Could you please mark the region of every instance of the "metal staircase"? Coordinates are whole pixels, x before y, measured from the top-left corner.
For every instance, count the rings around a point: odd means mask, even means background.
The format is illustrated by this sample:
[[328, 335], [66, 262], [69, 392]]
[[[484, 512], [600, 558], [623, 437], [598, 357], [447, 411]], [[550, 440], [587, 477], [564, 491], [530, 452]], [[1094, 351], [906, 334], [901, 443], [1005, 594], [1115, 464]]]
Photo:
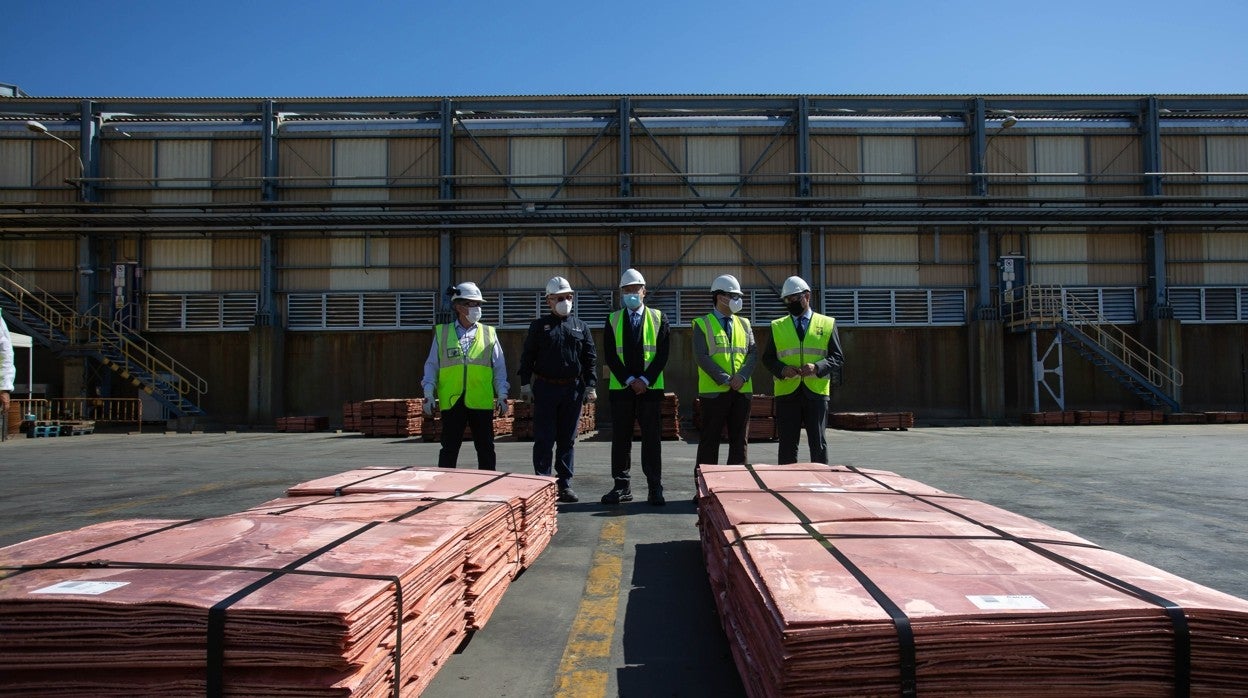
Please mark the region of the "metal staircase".
[[32, 284], [21, 282], [19, 274], [0, 264], [0, 303], [6, 323], [24, 333], [59, 356], [83, 355], [92, 357], [150, 395], [177, 417], [201, 416], [205, 414], [199, 403], [208, 388], [205, 380], [137, 333], [116, 323], [108, 323], [93, 314], [80, 314], [61, 300]]
[[[1146, 403], [1156, 408], [1166, 407], [1175, 412], [1181, 411], [1179, 396], [1184, 377], [1180, 371], [1116, 325], [1112, 324], [1094, 307], [1058, 286], [1031, 285], [1012, 289], [1005, 295], [1003, 313], [1006, 324], [1013, 331], [1030, 331], [1032, 335], [1032, 357], [1037, 386], [1037, 412], [1039, 388], [1042, 384], [1064, 410], [1064, 385], [1056, 392], [1045, 382], [1048, 375], [1056, 375], [1061, 381], [1063, 372], [1060, 362], [1060, 346], [1069, 346], [1084, 358], [1110, 376]], [[1056, 329], [1054, 344], [1040, 357], [1035, 344], [1035, 331], [1042, 329]], [[1045, 366], [1055, 347], [1058, 347], [1059, 366], [1053, 370]]]

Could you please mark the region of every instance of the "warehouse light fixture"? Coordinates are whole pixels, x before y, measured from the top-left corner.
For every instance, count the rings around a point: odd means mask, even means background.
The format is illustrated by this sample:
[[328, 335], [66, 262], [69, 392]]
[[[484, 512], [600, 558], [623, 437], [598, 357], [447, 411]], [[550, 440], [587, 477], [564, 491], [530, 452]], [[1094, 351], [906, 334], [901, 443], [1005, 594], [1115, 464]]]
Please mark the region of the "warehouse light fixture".
[[83, 177], [85, 177], [85, 166], [82, 159], [74, 145], [54, 134], [41, 122], [33, 120], [26, 120], [25, 125], [29, 131], [47, 136], [67, 146], [75, 156], [75, 161], [78, 165], [79, 169], [79, 176], [77, 180], [66, 179], [65, 182], [74, 186], [79, 190], [80, 196], [83, 192]]

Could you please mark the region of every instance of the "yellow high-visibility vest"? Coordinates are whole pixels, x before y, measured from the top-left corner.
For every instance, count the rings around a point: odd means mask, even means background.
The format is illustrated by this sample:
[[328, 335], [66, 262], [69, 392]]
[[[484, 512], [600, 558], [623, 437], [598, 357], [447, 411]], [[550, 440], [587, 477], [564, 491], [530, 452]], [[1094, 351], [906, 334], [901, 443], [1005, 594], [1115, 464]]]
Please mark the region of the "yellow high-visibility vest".
[[[715, 313], [710, 313], [705, 316], [694, 319], [692, 323], [694, 327], [700, 327], [705, 337], [710, 358], [730, 376], [734, 376], [744, 364], [747, 356], [747, 345], [749, 333], [749, 320], [735, 316], [729, 316], [732, 328], [732, 335], [727, 334]], [[723, 393], [731, 390], [727, 384], [718, 384], [699, 364], [698, 369], [699, 393]], [[739, 392], [748, 395], [752, 394], [752, 378], [746, 380]]]
[[436, 388], [439, 404], [444, 410], [453, 407], [463, 394], [466, 407], [473, 409], [494, 409], [493, 370], [493, 357], [496, 335], [494, 328], [478, 323], [478, 329], [467, 351], [463, 351], [453, 323], [437, 326], [436, 337], [439, 347], [439, 368]]
[[[661, 321], [661, 311], [647, 306], [644, 310], [642, 324], [642, 339], [643, 361], [647, 369], [657, 353], [657, 334]], [[615, 350], [621, 362], [625, 362], [623, 341], [625, 316], [630, 312], [621, 308], [610, 315], [609, 320], [614, 326], [615, 342]], [[619, 390], [627, 387], [620, 384], [613, 372], [610, 377], [609, 390]], [[661, 371], [659, 376], [649, 387], [653, 389], [664, 389], [664, 375]]]
[[[834, 319], [813, 312], [804, 339], [799, 340], [793, 315], [789, 315], [773, 320], [771, 324], [773, 341], [779, 361], [786, 365], [798, 367], [807, 363], [814, 363], [827, 358], [827, 348], [834, 329]], [[830, 395], [830, 377], [797, 376], [792, 378], [775, 378], [774, 383], [774, 396], [780, 396], [793, 393], [801, 383], [805, 383], [808, 389], [817, 394]]]

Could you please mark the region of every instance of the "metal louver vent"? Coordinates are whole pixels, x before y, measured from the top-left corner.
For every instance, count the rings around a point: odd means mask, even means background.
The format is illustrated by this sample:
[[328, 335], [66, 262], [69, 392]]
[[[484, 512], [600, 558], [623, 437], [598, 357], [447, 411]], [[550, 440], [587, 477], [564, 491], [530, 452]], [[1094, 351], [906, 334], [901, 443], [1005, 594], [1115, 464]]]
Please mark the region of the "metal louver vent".
[[1211, 324], [1244, 322], [1248, 321], [1248, 287], [1188, 287], [1182, 288], [1170, 287], [1169, 292], [1169, 299], [1175, 318], [1187, 323], [1204, 323]]
[[146, 331], [243, 331], [253, 327], [258, 306], [258, 295], [253, 293], [233, 293], [229, 294], [151, 294], [146, 297]]

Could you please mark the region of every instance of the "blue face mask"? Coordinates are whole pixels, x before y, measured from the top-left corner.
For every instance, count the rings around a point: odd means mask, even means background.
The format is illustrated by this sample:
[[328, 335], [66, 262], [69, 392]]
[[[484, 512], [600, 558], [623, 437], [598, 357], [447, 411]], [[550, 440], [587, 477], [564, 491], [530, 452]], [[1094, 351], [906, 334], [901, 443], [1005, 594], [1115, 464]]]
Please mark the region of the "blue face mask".
[[634, 293], [630, 294], [622, 294], [622, 301], [627, 308], [631, 310], [636, 310], [641, 307], [641, 298], [639, 294]]

